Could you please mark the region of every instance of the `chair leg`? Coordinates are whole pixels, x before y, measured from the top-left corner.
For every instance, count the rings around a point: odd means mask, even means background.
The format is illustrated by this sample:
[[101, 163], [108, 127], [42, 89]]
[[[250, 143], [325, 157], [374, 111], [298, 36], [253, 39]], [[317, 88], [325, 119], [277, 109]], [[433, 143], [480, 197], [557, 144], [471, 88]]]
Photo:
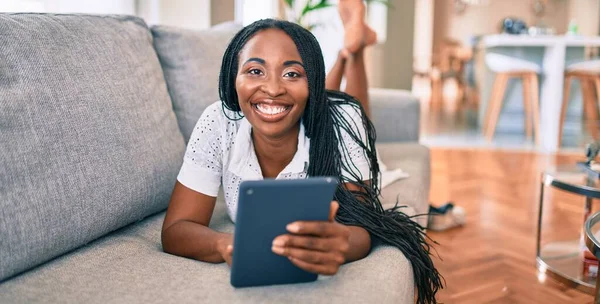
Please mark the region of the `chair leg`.
[[482, 132], [484, 136], [487, 135], [489, 128], [490, 117], [496, 102], [498, 93], [499, 93], [501, 89], [499, 88], [501, 80], [500, 79], [500, 74], [497, 74], [495, 77], [490, 95], [488, 102], [484, 119], [482, 126]]
[[565, 77], [564, 87], [563, 92], [563, 101], [561, 107], [561, 114], [559, 123], [559, 127], [558, 148], [562, 147], [562, 142], [564, 123], [566, 116], [568, 106], [570, 89], [571, 80], [572, 76], [568, 74]]
[[[596, 103], [590, 103], [594, 105], [594, 113], [599, 113], [596, 111], [600, 110], [600, 76], [596, 76], [594, 77], [594, 81], [595, 87], [597, 104], [598, 108], [596, 108]], [[595, 130], [595, 132], [598, 132], [600, 128], [600, 122], [596, 116], [596, 120], [594, 122], [593, 126]]]
[[532, 110], [534, 137], [535, 143], [538, 147], [540, 143], [540, 116], [539, 93], [539, 83], [538, 76], [535, 72], [530, 75], [530, 79], [532, 94]]
[[581, 80], [582, 92], [583, 92], [584, 114], [586, 118], [586, 125], [591, 135], [594, 140], [598, 140], [600, 131], [596, 126], [598, 119], [598, 113], [595, 104], [595, 97], [593, 88], [594, 84], [592, 79], [585, 77], [584, 79], [582, 76]]
[[431, 78], [431, 94], [430, 101], [431, 99], [430, 106], [431, 108], [437, 111], [441, 109], [443, 102], [443, 80], [439, 71], [433, 71]]
[[532, 101], [531, 94], [532, 94], [530, 76], [527, 74], [521, 77], [522, 80], [523, 96], [524, 115], [526, 138], [531, 138], [532, 134], [532, 123], [531, 118], [532, 120], [531, 105]]
[[498, 81], [498, 85], [496, 94], [494, 94], [494, 99], [489, 106], [489, 119], [488, 128], [486, 132], [486, 136], [488, 140], [492, 140], [494, 135], [497, 123], [501, 110], [505, 92], [507, 87], [507, 82], [509, 78], [509, 75], [504, 73], [498, 73], [495, 81]]
[[488, 101], [486, 106], [484, 119], [482, 123], [482, 133], [485, 137], [489, 128], [489, 123], [492, 110], [494, 106], [498, 89], [499, 84], [498, 80], [498, 75], [496, 74], [492, 85], [492, 89], [489, 96]]

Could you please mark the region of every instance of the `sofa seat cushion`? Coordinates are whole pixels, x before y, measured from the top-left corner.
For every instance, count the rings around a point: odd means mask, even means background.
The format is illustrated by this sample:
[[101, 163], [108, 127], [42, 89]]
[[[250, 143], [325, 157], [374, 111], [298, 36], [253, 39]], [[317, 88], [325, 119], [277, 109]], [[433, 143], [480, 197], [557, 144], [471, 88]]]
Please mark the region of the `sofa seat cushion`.
[[182, 159], [185, 146], [174, 115], [159, 61], [152, 45], [152, 37], [144, 21], [136, 17], [38, 14], [0, 14], [0, 281], [80, 246], [119, 228], [166, 209]]
[[[428, 213], [429, 199], [430, 175], [430, 155], [427, 147], [413, 143], [377, 143], [377, 149], [385, 165], [390, 169], [400, 168], [411, 176], [407, 178], [399, 180], [389, 185], [382, 190], [381, 198], [384, 208], [392, 208], [396, 203], [410, 207], [400, 210], [409, 215], [422, 215]], [[427, 220], [427, 216], [419, 216], [415, 218], [420, 225], [426, 226]]]
[[[14, 278], [0, 285], [0, 303], [174, 303], [344, 303], [412, 303], [414, 290], [412, 269], [407, 259], [395, 247], [379, 246], [365, 259], [343, 266], [337, 275], [330, 277], [321, 277], [315, 282], [302, 284], [234, 289], [229, 282], [230, 270], [226, 264], [211, 264], [175, 256], [162, 252], [160, 240], [160, 228], [165, 214], [161, 213], [103, 238], [89, 245]], [[223, 200], [219, 201], [210, 226], [216, 230], [233, 232], [233, 226], [226, 214]]]

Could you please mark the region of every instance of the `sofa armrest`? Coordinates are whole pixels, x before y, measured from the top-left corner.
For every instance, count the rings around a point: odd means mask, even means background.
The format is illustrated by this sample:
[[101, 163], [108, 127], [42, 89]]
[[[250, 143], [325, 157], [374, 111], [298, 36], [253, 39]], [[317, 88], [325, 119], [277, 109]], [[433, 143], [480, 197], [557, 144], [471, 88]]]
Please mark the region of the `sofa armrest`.
[[409, 92], [403, 90], [374, 88], [369, 90], [370, 106], [373, 123], [375, 126], [377, 134], [377, 142], [404, 142], [411, 141], [415, 142], [419, 140], [420, 124], [420, 104], [418, 99]]

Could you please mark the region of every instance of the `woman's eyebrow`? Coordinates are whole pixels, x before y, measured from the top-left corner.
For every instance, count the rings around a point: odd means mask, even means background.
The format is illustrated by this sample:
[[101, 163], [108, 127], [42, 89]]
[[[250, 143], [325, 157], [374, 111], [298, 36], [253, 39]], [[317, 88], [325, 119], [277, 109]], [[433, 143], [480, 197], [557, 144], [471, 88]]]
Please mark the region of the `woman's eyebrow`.
[[294, 60], [288, 60], [290, 61], [286, 61], [282, 64], [285, 66], [293, 65], [296, 64], [301, 66], [304, 67], [302, 63], [298, 61]]
[[257, 62], [264, 65], [265, 64], [265, 60], [261, 58], [253, 57], [251, 58], [250, 58], [243, 64], [247, 64], [249, 62], [253, 62], [251, 61]]

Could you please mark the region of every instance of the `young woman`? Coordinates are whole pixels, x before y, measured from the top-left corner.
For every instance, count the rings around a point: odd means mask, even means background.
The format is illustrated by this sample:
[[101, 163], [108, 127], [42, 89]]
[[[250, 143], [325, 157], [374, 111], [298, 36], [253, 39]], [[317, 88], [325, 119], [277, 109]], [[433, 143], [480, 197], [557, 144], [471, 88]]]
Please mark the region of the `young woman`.
[[237, 208], [237, 193], [240, 182], [246, 179], [276, 178], [285, 179], [324, 176], [337, 176], [340, 183], [331, 206], [330, 220], [326, 222], [294, 222], [287, 227], [289, 233], [275, 238], [272, 245], [273, 253], [288, 257], [298, 267], [314, 273], [332, 275], [336, 273], [341, 265], [367, 256], [374, 244], [382, 242], [399, 248], [411, 262], [417, 287], [419, 303], [435, 303], [435, 294], [441, 286], [440, 277], [429, 256], [429, 249], [421, 227], [396, 209], [384, 210], [379, 200], [378, 178], [379, 170], [374, 146], [375, 131], [359, 102], [345, 93], [326, 90], [324, 62], [318, 42], [310, 32], [293, 23], [269, 19], [255, 22], [241, 30], [232, 40], [224, 55], [219, 82], [220, 101], [208, 107], [199, 120], [190, 139], [162, 229], [162, 241], [164, 250], [169, 253], [212, 263], [231, 262], [233, 235], [208, 229], [219, 188], [223, 188], [230, 218], [234, 221]]

